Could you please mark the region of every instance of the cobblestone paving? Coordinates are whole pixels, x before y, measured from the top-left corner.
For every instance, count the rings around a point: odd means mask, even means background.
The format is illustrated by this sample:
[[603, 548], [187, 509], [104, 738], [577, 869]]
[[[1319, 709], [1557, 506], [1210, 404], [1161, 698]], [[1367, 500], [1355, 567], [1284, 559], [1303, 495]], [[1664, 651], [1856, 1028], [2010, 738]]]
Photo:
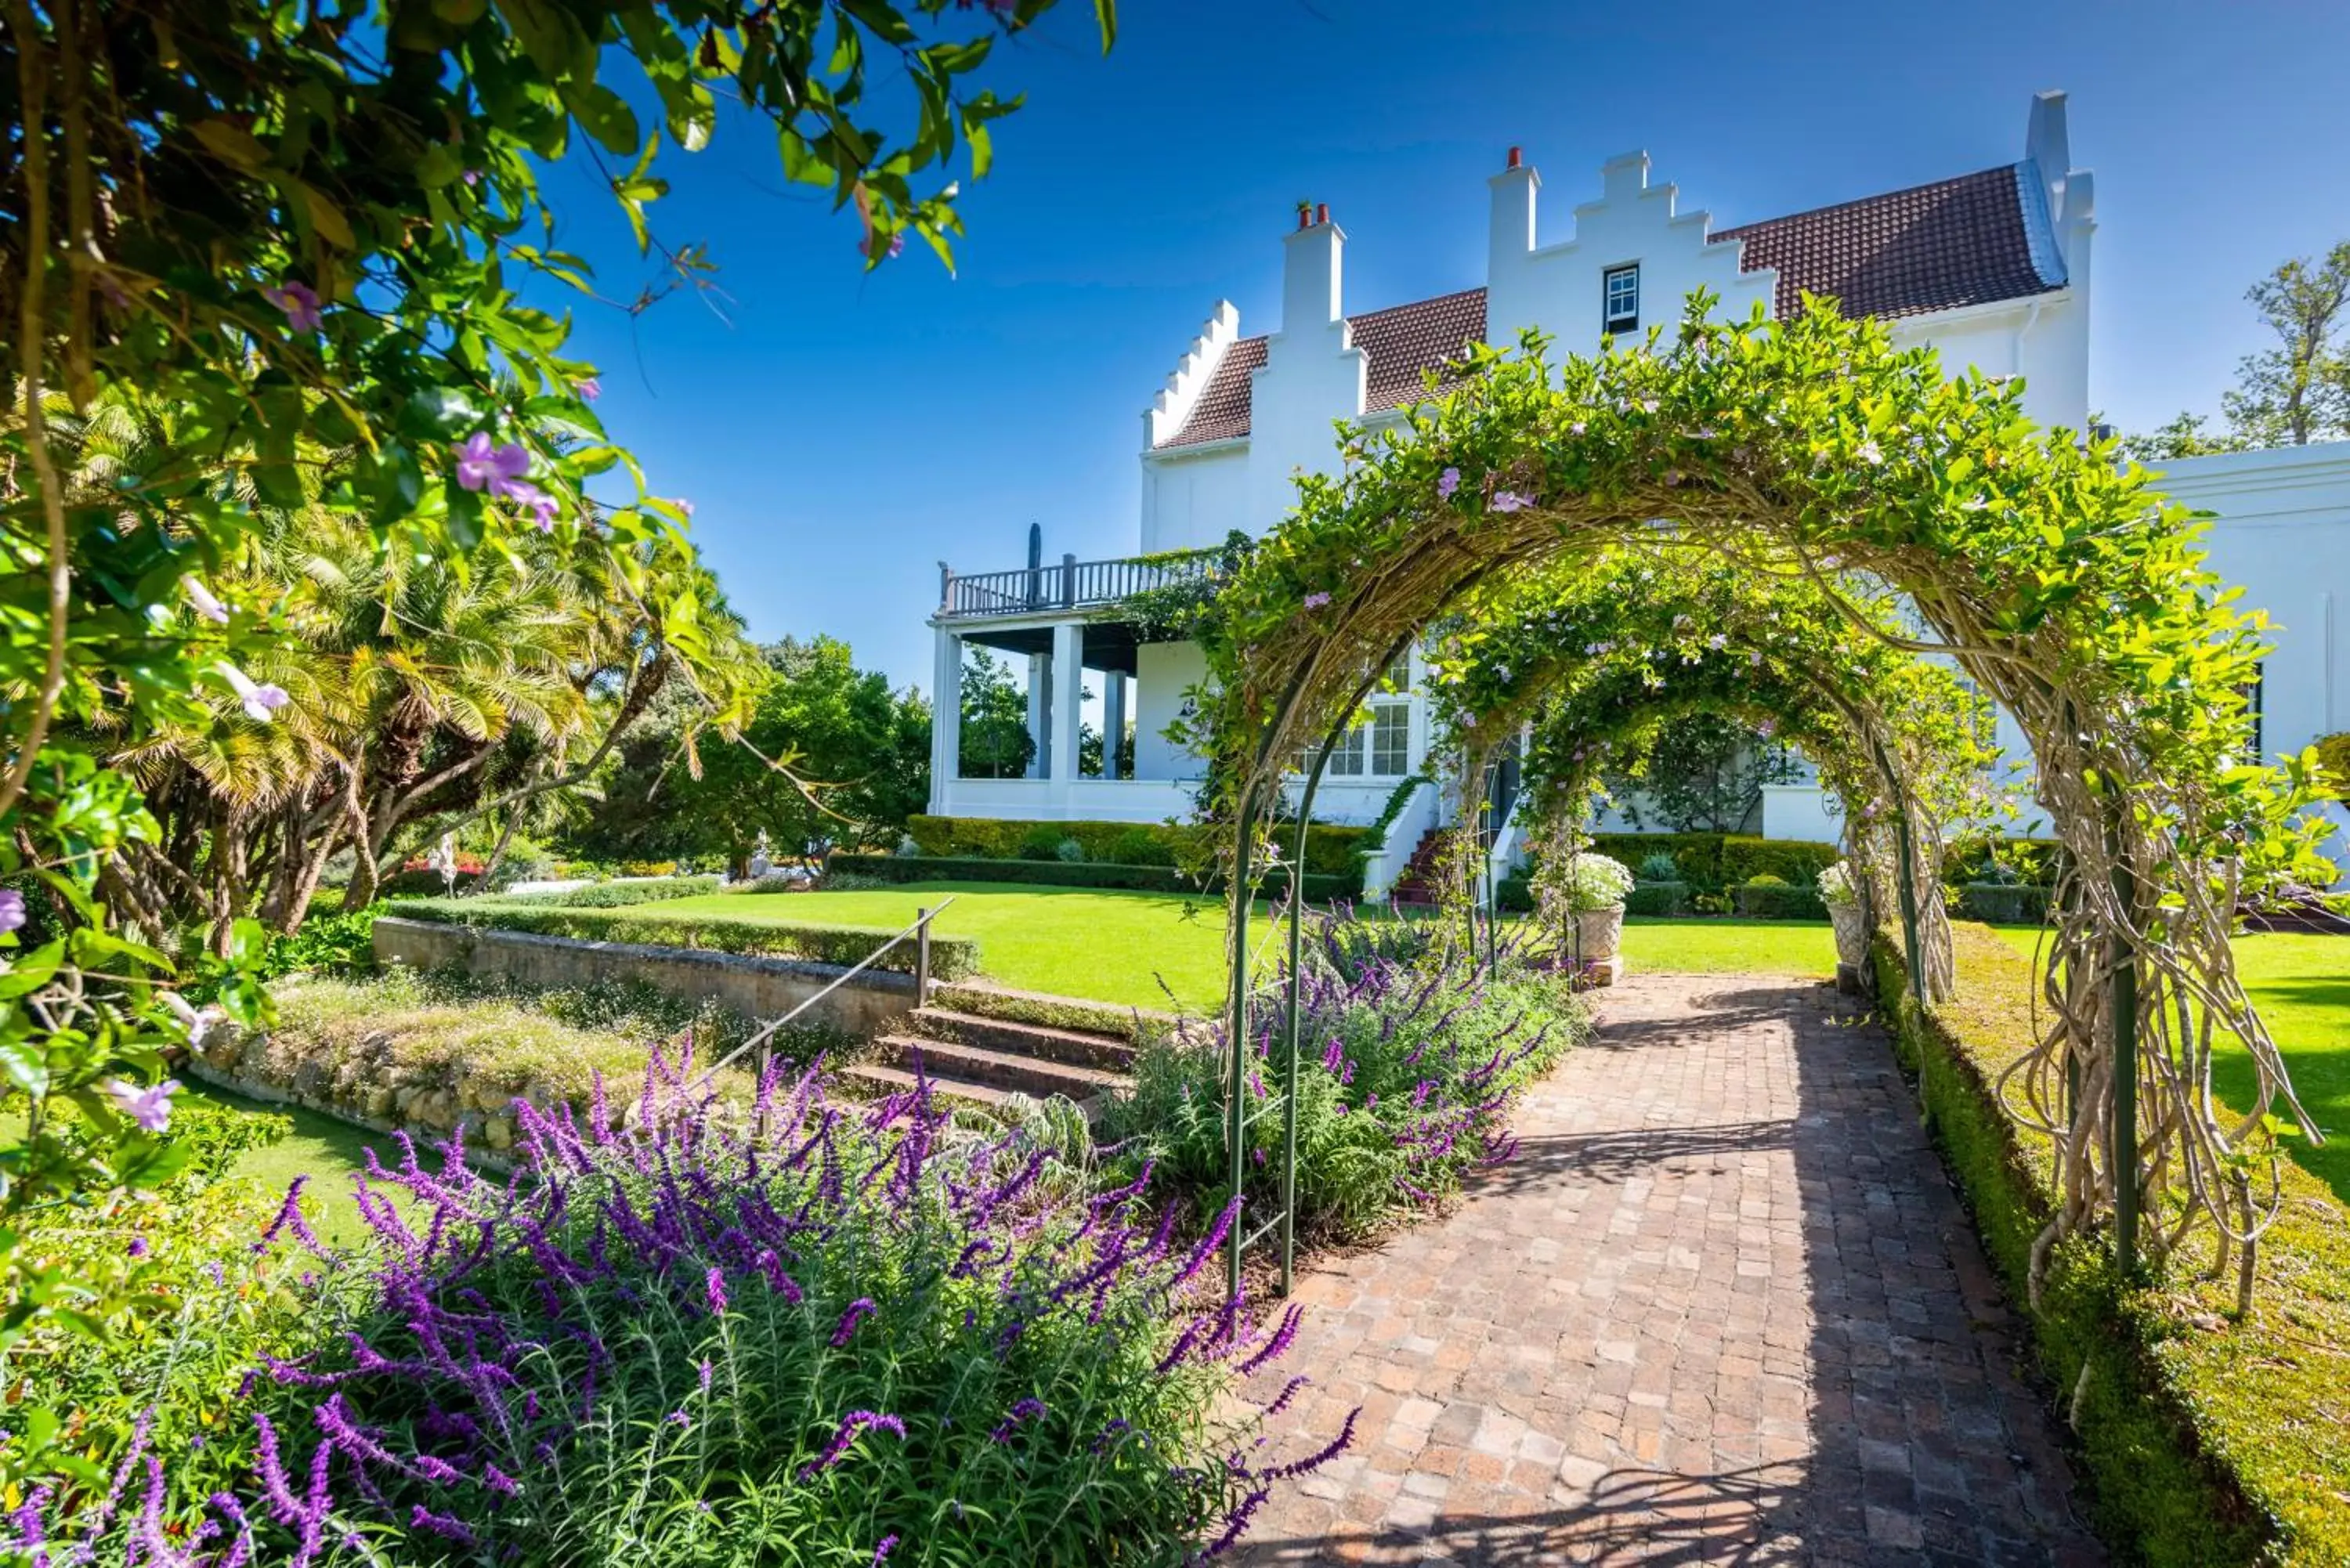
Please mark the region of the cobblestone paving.
[[1446, 1563], [2101, 1563], [2104, 1557], [2073, 1512], [2068, 1467], [2045, 1409], [2014, 1374], [2014, 1326], [1877, 1028], [1841, 1021], [1851, 1010], [1825, 987], [1752, 977], [1637, 977], [1603, 1000], [1600, 1032], [1520, 1105], [1518, 1158], [1482, 1180], [1455, 1212], [1301, 1280], [1307, 1329], [1281, 1371], [1312, 1375], [1303, 1428], [1326, 1436], [1360, 1405], [1354, 1449], [1260, 1515], [1246, 1561]]

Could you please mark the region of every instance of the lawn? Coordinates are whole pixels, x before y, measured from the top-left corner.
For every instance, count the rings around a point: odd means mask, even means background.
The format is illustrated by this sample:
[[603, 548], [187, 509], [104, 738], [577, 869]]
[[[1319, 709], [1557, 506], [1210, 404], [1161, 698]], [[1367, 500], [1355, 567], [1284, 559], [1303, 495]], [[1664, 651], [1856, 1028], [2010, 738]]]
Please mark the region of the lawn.
[[[891, 932], [911, 922], [918, 909], [956, 898], [936, 924], [941, 934], [977, 939], [983, 972], [1005, 986], [1146, 1007], [1167, 1008], [1170, 995], [1186, 1012], [1212, 1011], [1223, 996], [1225, 920], [1222, 900], [1178, 895], [941, 881], [880, 890], [774, 895], [709, 895], [660, 905], [661, 913], [707, 912], [795, 924], [858, 926]], [[1629, 919], [1623, 948], [1634, 970], [1830, 975], [1834, 970], [1833, 941], [1827, 925], [1721, 919]], [[1253, 926], [1261, 962], [1277, 953], [1269, 922]]]
[[[2247, 933], [2234, 942], [2240, 978], [2280, 1046], [2301, 1101], [2330, 1141], [2314, 1147], [2296, 1132], [2288, 1137], [2297, 1161], [2350, 1202], [2350, 939], [2299, 933]], [[2214, 1063], [2214, 1085], [2223, 1099], [2234, 1106], [2250, 1105], [2257, 1087], [2250, 1055], [2230, 1044]], [[2017, 950], [2031, 956], [2040, 935], [2038, 928], [2006, 928], [2000, 933]]]
[[393, 1140], [299, 1106], [268, 1105], [192, 1082], [182, 1092], [243, 1112], [276, 1111], [292, 1118], [294, 1130], [279, 1142], [246, 1151], [230, 1169], [231, 1177], [254, 1179], [281, 1193], [296, 1178], [307, 1175], [312, 1179], [305, 1190], [304, 1212], [321, 1237], [330, 1241], [356, 1241], [366, 1230], [354, 1200], [351, 1177], [366, 1168], [365, 1149], [373, 1144], [387, 1165], [397, 1166], [400, 1153]]

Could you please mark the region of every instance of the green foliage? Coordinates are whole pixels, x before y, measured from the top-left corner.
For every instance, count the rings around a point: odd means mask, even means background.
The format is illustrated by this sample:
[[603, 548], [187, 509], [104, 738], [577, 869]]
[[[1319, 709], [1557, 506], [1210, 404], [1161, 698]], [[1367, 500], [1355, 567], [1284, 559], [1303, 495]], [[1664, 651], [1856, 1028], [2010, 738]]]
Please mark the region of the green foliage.
[[[1028, 827], [1022, 836], [1018, 850], [1020, 859], [1035, 861], [1053, 861], [1065, 859], [1060, 853], [1062, 843], [1076, 843], [1054, 824], [1038, 824]], [[1083, 858], [1083, 845], [1079, 844], [1077, 858]]]
[[2320, 737], [2315, 744], [2320, 763], [2325, 773], [2329, 787], [2337, 799], [2350, 800], [2350, 732], [2339, 732]]
[[1999, 1106], [1997, 1080], [2046, 1025], [2036, 971], [1990, 932], [1957, 927], [1960, 996], [1925, 1016], [1906, 995], [1898, 948], [1881, 936], [1873, 949], [1881, 995], [1898, 999], [1894, 1028], [1902, 1062], [1916, 1070], [1933, 1127], [2008, 1293], [2030, 1323], [2048, 1385], [2067, 1392], [2102, 1532], [2119, 1548], [2158, 1568], [2261, 1563], [2331, 1563], [2349, 1559], [2350, 1428], [2309, 1416], [2350, 1397], [2342, 1357], [2320, 1348], [2350, 1344], [2350, 1220], [2314, 1179], [2288, 1165], [2280, 1171], [2289, 1199], [2262, 1245], [2262, 1272], [2251, 1321], [2235, 1321], [2232, 1284], [2197, 1278], [2199, 1259], [2182, 1259], [2178, 1275], [2135, 1285], [2119, 1280], [2105, 1250], [2077, 1240], [2056, 1251], [2037, 1306], [2028, 1304], [2029, 1252], [2053, 1205], [2054, 1163], [2044, 1137], [2022, 1130]]
[[1669, 853], [1651, 853], [1642, 857], [1638, 863], [1638, 876], [1640, 882], [1673, 882], [1679, 880], [1680, 874], [1679, 868], [1673, 856]]
[[[1012, 820], [912, 815], [906, 829], [922, 855], [935, 857], [1050, 858], [1064, 838], [1079, 843], [1087, 860], [1126, 865], [1201, 866], [1212, 858], [1213, 832], [1195, 825], [1141, 825], [1103, 822], [1070, 822], [1034, 825]], [[1316, 823], [1306, 830], [1306, 871], [1312, 876], [1355, 878], [1358, 889], [1362, 861], [1384, 841], [1382, 829]], [[1157, 848], [1146, 857], [1138, 857], [1137, 847], [1144, 838]]]
[[967, 647], [961, 674], [962, 713], [959, 732], [958, 776], [969, 778], [1024, 777], [1036, 753], [1035, 740], [1029, 729], [1028, 695], [1024, 682], [1014, 674], [1009, 664], [983, 647]]
[[[1296, 1230], [1301, 1241], [1357, 1240], [1456, 1188], [1461, 1175], [1503, 1137], [1499, 1111], [1446, 1120], [1446, 1152], [1436, 1156], [1408, 1134], [1437, 1108], [1506, 1100], [1546, 1072], [1580, 1035], [1585, 1021], [1581, 1007], [1556, 979], [1522, 976], [1479, 984], [1464, 972], [1407, 971], [1405, 981], [1326, 1012], [1316, 1010], [1297, 1091]], [[1108, 1106], [1101, 1132], [1107, 1140], [1126, 1140], [1117, 1168], [1135, 1170], [1151, 1160], [1154, 1180], [1196, 1213], [1213, 1210], [1229, 1189], [1222, 1100], [1231, 1055], [1212, 1035], [1196, 1033], [1148, 1044], [1136, 1055], [1134, 1093]], [[1282, 1067], [1257, 1051], [1251, 1061], [1247, 1212], [1273, 1213], [1279, 1208], [1279, 1151], [1287, 1108]]]
[[893, 844], [929, 795], [930, 707], [918, 693], [893, 691], [885, 675], [858, 669], [848, 644], [821, 635], [806, 643], [790, 638], [762, 649], [747, 719], [735, 737], [694, 739], [702, 719], [701, 697], [681, 686], [624, 740], [598, 804], [567, 841], [582, 853], [603, 857], [683, 857], [746, 866], [764, 830], [776, 853], [789, 857], [834, 841], [871, 847]]
[[556, 908], [603, 909], [626, 907], [705, 895], [721, 890], [725, 885], [717, 876], [673, 876], [656, 878], [608, 881], [556, 892], [502, 896], [502, 902]]
[[1826, 906], [1815, 888], [1793, 886], [1775, 878], [1765, 877], [1739, 885], [1730, 891], [1737, 913], [1746, 918], [1784, 919], [1826, 919]]
[[2298, 444], [2350, 433], [2350, 239], [2335, 244], [2323, 257], [2288, 260], [2251, 288], [2245, 296], [2278, 339], [2277, 347], [2246, 357], [2240, 364], [2237, 386], [2223, 395], [2222, 405], [2236, 436], [2254, 447]]
[[1627, 916], [1667, 917], [1687, 914], [1691, 909], [1690, 885], [1675, 880], [1640, 882], [1626, 896], [1625, 904]]
[[[1052, 887], [1124, 889], [1169, 893], [1211, 892], [1222, 886], [1222, 877], [1211, 875], [1204, 880], [1172, 867], [1095, 861], [1005, 860], [953, 857], [835, 855], [827, 862], [827, 888], [841, 888], [840, 877], [848, 877], [880, 884], [941, 880], [1025, 884]], [[1360, 876], [1331, 877], [1309, 873], [1305, 879], [1305, 893], [1310, 902], [1325, 903], [1360, 896]], [[1286, 891], [1289, 879], [1285, 867], [1265, 871], [1258, 882], [1261, 894], [1278, 897]]]
[[[586, 940], [691, 949], [754, 956], [795, 958], [821, 963], [852, 966], [865, 958], [894, 930], [792, 925], [705, 912], [672, 913], [655, 909], [622, 911], [541, 906], [517, 899], [393, 899], [384, 913], [405, 919]], [[931, 944], [933, 974], [952, 979], [977, 971], [978, 944], [965, 940], [934, 936]], [[915, 961], [912, 943], [901, 943], [876, 961], [876, 968], [910, 972]]]
[[1667, 826], [1676, 832], [1736, 832], [1760, 811], [1764, 785], [1787, 783], [1797, 774], [1790, 757], [1751, 726], [1713, 712], [1696, 710], [1664, 722], [1650, 740], [1636, 777], [1617, 791], [1620, 810], [1638, 826], [1642, 810], [1652, 808]]
[[2027, 884], [1987, 882], [1964, 884], [1957, 889], [1957, 910], [1963, 918], [1992, 924], [2041, 924], [2047, 917], [2053, 888]]

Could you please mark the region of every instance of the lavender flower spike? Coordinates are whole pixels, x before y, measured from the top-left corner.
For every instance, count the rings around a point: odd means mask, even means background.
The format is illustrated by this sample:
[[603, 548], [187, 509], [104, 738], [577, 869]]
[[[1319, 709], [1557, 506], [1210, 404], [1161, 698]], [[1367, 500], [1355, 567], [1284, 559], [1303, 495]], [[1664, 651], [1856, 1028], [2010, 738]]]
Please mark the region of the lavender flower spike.
[[843, 1418], [827, 1446], [816, 1459], [802, 1467], [798, 1477], [804, 1483], [830, 1469], [844, 1456], [859, 1433], [870, 1427], [889, 1431], [902, 1439], [906, 1435], [904, 1424], [899, 1417], [866, 1410], [850, 1412]]
[[829, 1342], [833, 1348], [844, 1347], [849, 1341], [861, 1319], [879, 1311], [875, 1303], [870, 1297], [861, 1297], [851, 1303], [843, 1314]]

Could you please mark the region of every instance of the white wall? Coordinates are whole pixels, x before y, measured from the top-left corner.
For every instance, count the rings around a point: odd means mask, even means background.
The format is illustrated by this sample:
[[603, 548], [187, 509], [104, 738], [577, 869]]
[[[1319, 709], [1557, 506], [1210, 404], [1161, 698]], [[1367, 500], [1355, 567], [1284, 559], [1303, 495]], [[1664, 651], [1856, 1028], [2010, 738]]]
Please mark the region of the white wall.
[[1234, 441], [1148, 454], [1143, 464], [1140, 552], [1149, 554], [1219, 545], [1233, 528], [1261, 535], [1273, 520], [1251, 510], [1249, 486], [1249, 442]]
[[2323, 735], [2350, 727], [2350, 441], [2185, 460], [2169, 465], [2156, 483], [2182, 504], [2219, 514], [2208, 536], [2209, 568], [2246, 590], [2238, 608], [2266, 610], [2274, 624], [2267, 638], [2275, 647], [2263, 667], [2263, 746], [2267, 755], [2300, 749]]
[[1554, 354], [1594, 352], [1603, 333], [1603, 273], [1612, 266], [1637, 263], [1640, 268], [1640, 328], [1664, 325], [1669, 340], [1689, 295], [1702, 286], [1721, 297], [1721, 313], [1742, 318], [1758, 300], [1769, 309], [1778, 275], [1768, 270], [1741, 273], [1738, 244], [1709, 244], [1707, 213], [1677, 213], [1677, 188], [1648, 185], [1647, 154], [1633, 153], [1609, 161], [1602, 169], [1600, 199], [1575, 207], [1571, 238], [1536, 249], [1538, 173], [1530, 166], [1503, 171], [1492, 179], [1492, 221], [1489, 234], [1487, 341], [1511, 347], [1523, 327], [1538, 326], [1556, 339]]
[[1165, 738], [1164, 730], [1180, 716], [1187, 689], [1204, 679], [1206, 672], [1204, 652], [1196, 642], [1144, 643], [1139, 649], [1135, 698], [1135, 765], [1137, 780], [1196, 779], [1202, 775], [1201, 761], [1188, 752], [1180, 750]]

